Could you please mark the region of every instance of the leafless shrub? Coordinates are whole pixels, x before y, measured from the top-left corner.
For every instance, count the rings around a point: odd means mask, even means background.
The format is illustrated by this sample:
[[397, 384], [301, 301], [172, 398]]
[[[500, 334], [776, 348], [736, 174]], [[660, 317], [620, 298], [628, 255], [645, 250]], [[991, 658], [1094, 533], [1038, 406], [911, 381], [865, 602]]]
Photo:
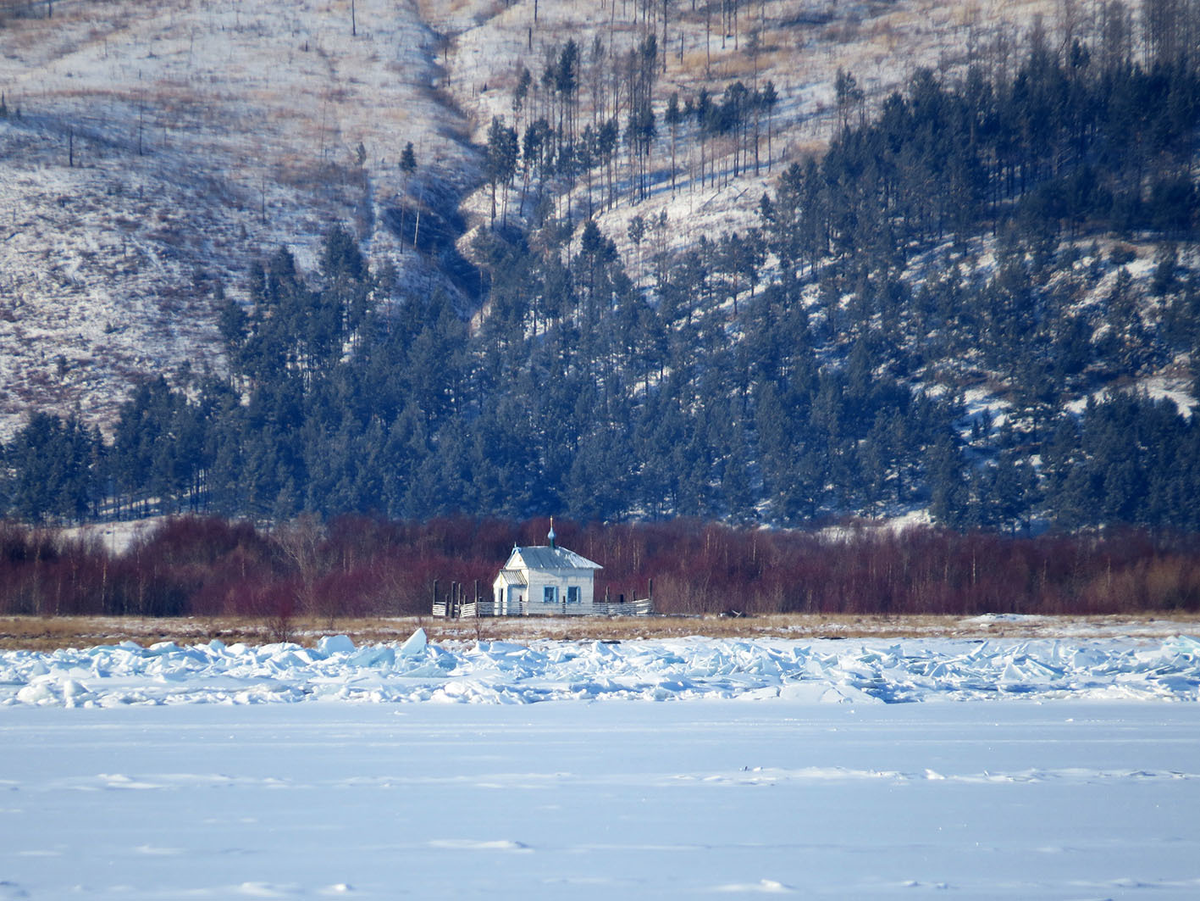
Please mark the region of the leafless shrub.
[[[711, 615], [730, 609], [757, 615], [974, 615], [982, 613], [1135, 614], [1149, 611], [1200, 612], [1200, 539], [1131, 533], [1014, 539], [986, 533], [962, 535], [924, 527], [896, 534], [865, 529], [835, 538], [817, 533], [746, 530], [688, 521], [600, 526], [557, 521], [559, 542], [605, 565], [597, 581], [597, 597], [645, 597], [653, 578], [656, 609], [673, 614]], [[416, 615], [428, 611], [435, 582], [443, 595], [455, 581], [472, 597], [477, 582], [483, 594], [514, 543], [542, 544], [546, 524], [460, 519], [405, 523], [350, 517], [323, 523], [310, 517], [281, 525], [268, 535], [247, 524], [183, 516], [169, 521], [116, 556], [97, 547], [50, 542], [41, 534], [10, 523], [0, 528], [0, 614], [86, 614], [238, 616], [269, 624], [278, 632], [302, 615], [330, 628], [335, 618]]]

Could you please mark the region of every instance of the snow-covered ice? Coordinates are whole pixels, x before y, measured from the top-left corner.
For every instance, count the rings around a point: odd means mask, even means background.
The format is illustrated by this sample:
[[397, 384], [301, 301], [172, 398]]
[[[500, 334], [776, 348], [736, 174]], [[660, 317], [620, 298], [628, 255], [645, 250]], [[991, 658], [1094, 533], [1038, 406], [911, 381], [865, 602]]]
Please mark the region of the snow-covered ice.
[[0, 705], [100, 706], [195, 703], [253, 703], [337, 700], [388, 702], [424, 701], [523, 704], [550, 700], [784, 699], [864, 704], [1011, 697], [1033, 699], [1200, 700], [1200, 641], [1184, 635], [1160, 639], [859, 640], [703, 639], [636, 640], [617, 643], [540, 641], [528, 645], [488, 640], [451, 648], [428, 643], [422, 630], [401, 645], [355, 646], [347, 636], [326, 636], [311, 649], [287, 642], [258, 647], [216, 641], [186, 648], [167, 641], [145, 648], [133, 643], [45, 653], [14, 651], [0, 653]]
[[340, 635], [315, 646], [124, 645], [50, 654], [0, 654], [0, 899], [67, 897], [141, 899], [271, 897], [450, 898], [685, 898], [774, 894], [847, 898], [923, 897], [1091, 899], [1200, 897], [1200, 704], [1200, 643], [1193, 638], [1005, 641], [675, 640], [437, 646], [420, 634], [401, 645], [356, 646]]

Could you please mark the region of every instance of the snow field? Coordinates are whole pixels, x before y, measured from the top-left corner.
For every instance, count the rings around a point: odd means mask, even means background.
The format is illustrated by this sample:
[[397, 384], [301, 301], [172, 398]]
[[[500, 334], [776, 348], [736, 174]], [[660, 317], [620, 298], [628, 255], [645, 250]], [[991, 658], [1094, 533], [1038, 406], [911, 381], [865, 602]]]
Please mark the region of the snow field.
[[1197, 705], [1061, 700], [1038, 703], [817, 705], [777, 699], [753, 704], [719, 700], [668, 704], [359, 704], [127, 706], [108, 710], [10, 707], [0, 712], [0, 898], [176, 899], [181, 898], [695, 898], [775, 894], [846, 899], [945, 896], [985, 899], [1195, 898], [1200, 891], [1200, 850], [1194, 815], [1200, 796]]

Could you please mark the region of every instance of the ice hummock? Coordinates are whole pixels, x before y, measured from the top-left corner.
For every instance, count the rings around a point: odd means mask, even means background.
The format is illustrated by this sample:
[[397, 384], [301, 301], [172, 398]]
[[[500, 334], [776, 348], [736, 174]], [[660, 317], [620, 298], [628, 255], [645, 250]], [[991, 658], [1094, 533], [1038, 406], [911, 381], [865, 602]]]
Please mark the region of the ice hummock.
[[49, 652], [11, 651], [0, 653], [0, 705], [99, 706], [196, 703], [274, 703], [317, 700], [521, 704], [550, 700], [606, 700], [785, 699], [862, 704], [1020, 698], [1038, 700], [1054, 698], [1191, 701], [1200, 700], [1200, 640], [1185, 635], [1162, 639], [906, 640], [660, 639], [616, 643], [540, 641], [524, 644], [482, 641], [466, 647], [433, 645], [420, 628], [405, 642], [357, 646], [345, 635], [323, 637], [313, 649], [286, 642], [257, 647], [216, 641], [184, 648], [168, 642], [145, 648], [133, 643]]

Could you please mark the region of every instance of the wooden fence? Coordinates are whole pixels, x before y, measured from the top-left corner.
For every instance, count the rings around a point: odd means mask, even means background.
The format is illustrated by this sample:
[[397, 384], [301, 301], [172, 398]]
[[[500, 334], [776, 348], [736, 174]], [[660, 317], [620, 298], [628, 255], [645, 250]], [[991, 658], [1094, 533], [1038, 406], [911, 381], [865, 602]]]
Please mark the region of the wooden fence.
[[[479, 617], [493, 617], [503, 615], [498, 612], [494, 601], [482, 598], [469, 601], [459, 600], [453, 597], [434, 601], [432, 611], [433, 617], [469, 619]], [[652, 598], [645, 598], [623, 603], [601, 602], [594, 603], [586, 612], [574, 613], [581, 608], [563, 605], [558, 612], [568, 615], [584, 615], [609, 617], [630, 616], [648, 616], [654, 613]], [[523, 601], [519, 612], [509, 612], [508, 616], [523, 616], [531, 613]], [[543, 614], [544, 609], [538, 604], [538, 614]]]

